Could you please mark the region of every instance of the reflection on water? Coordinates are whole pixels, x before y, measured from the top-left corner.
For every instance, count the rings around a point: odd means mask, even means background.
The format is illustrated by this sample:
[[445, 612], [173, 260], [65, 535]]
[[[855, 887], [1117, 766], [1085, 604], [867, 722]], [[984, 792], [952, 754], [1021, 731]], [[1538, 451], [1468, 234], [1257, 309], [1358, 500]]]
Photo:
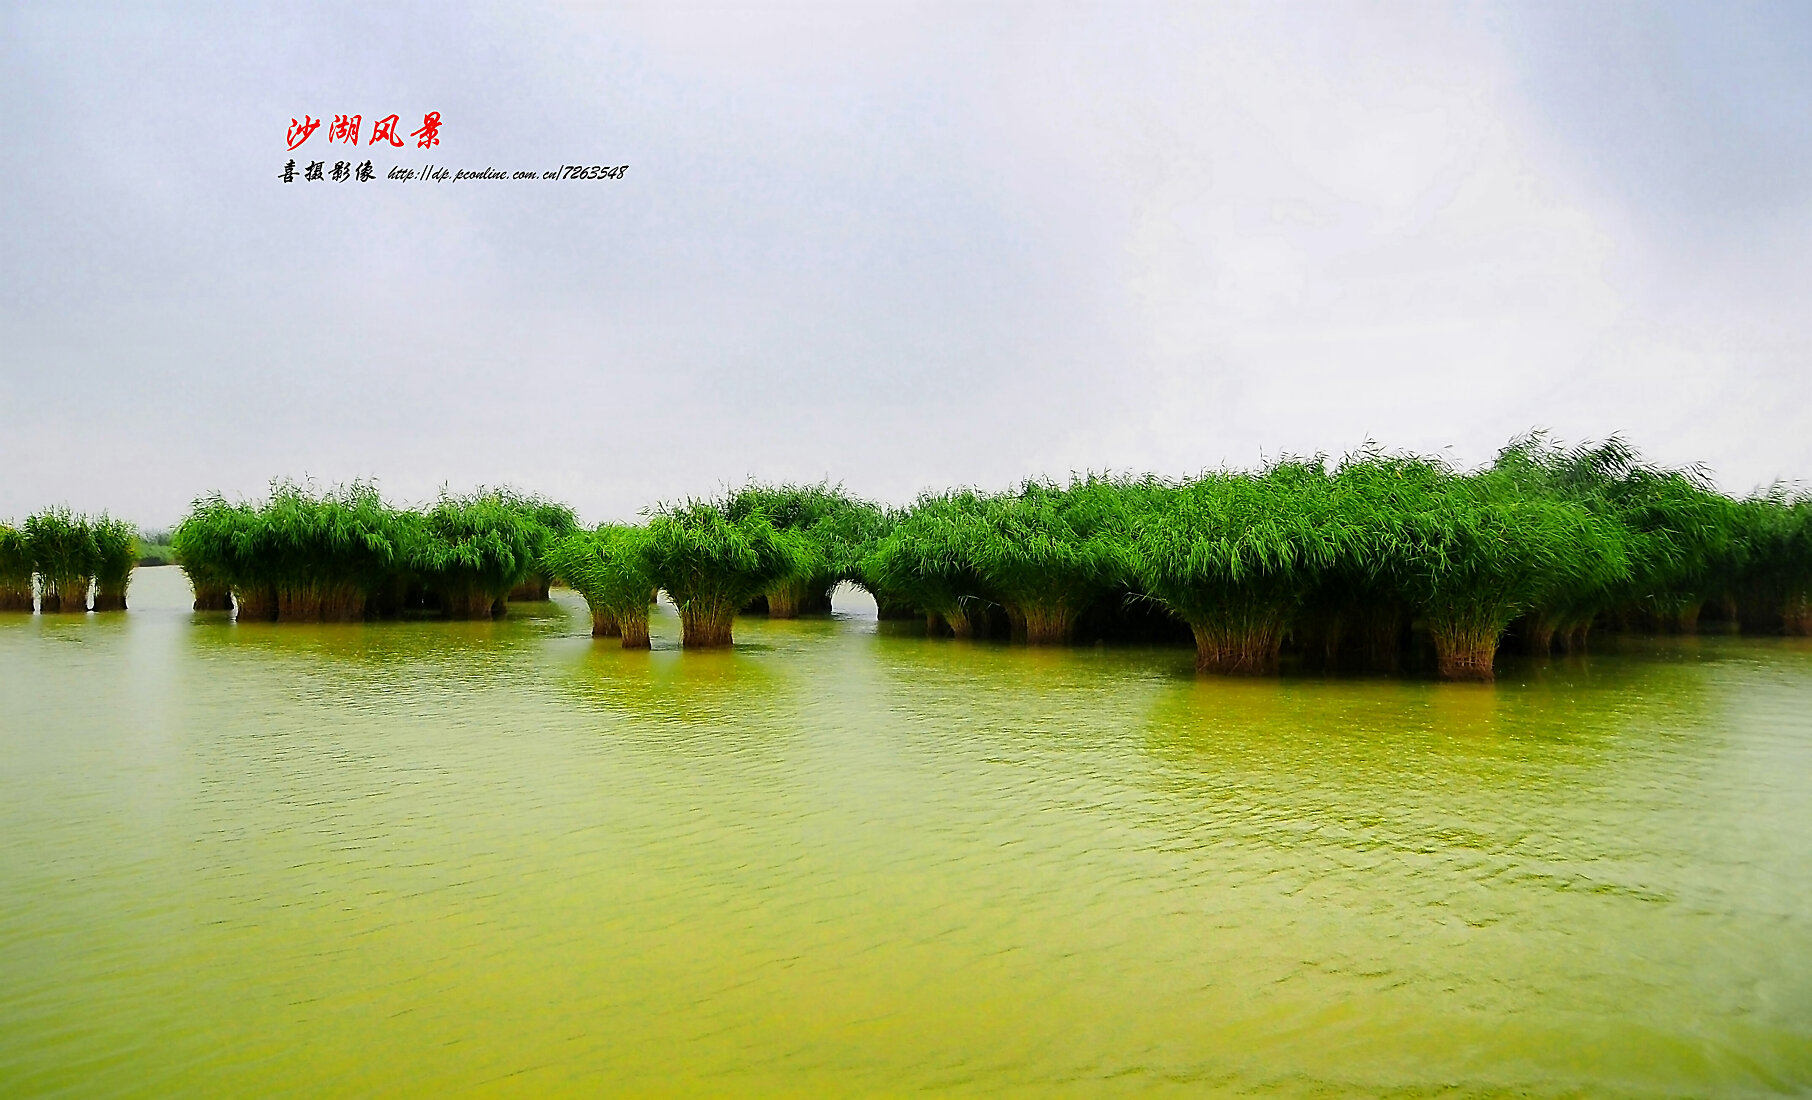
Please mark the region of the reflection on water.
[[1495, 687], [1371, 679], [1199, 680], [1186, 650], [1094, 648], [1052, 651], [924, 638], [861, 618], [739, 623], [736, 652], [680, 653], [671, 608], [656, 615], [650, 653], [595, 641], [570, 595], [499, 622], [249, 626], [187, 611], [180, 573], [143, 570], [129, 615], [0, 619], [0, 1095], [209, 1095], [1002, 1092], [1657, 1096], [1797, 1092], [1812, 1086], [1812, 648], [1788, 639], [1607, 640], [1588, 660], [1512, 663]]

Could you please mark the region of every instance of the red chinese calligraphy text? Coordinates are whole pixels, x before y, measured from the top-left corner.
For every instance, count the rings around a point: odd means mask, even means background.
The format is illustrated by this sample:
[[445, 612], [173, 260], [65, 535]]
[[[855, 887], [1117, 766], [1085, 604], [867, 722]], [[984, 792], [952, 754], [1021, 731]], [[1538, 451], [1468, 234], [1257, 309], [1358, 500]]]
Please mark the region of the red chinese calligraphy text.
[[405, 143], [393, 133], [399, 121], [399, 116], [393, 114], [375, 122], [367, 144], [375, 144], [380, 140], [385, 140], [395, 147], [402, 147]]
[[312, 118], [305, 113], [301, 122], [292, 118], [286, 138], [289, 150], [294, 150], [307, 141], [321, 124], [320, 120]]
[[418, 148], [425, 149], [439, 145], [438, 133], [441, 117], [437, 110], [426, 114], [421, 128], [410, 135], [418, 139]]

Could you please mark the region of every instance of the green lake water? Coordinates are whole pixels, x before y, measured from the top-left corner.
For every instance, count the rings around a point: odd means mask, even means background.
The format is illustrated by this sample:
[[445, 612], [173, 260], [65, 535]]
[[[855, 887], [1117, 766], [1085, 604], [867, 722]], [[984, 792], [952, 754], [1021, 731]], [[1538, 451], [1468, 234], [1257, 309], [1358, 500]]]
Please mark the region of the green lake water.
[[1812, 643], [1784, 638], [1605, 639], [1585, 661], [1506, 662], [1494, 687], [1359, 678], [1197, 679], [1187, 649], [1035, 649], [929, 640], [848, 608], [828, 621], [739, 620], [734, 653], [680, 653], [671, 609], [656, 618], [652, 654], [589, 639], [583, 605], [567, 592], [496, 623], [248, 624], [190, 612], [180, 572], [141, 570], [124, 616], [0, 617], [0, 1096], [889, 1095], [927, 1091], [977, 1095], [1746, 1096], [1812, 1091]]

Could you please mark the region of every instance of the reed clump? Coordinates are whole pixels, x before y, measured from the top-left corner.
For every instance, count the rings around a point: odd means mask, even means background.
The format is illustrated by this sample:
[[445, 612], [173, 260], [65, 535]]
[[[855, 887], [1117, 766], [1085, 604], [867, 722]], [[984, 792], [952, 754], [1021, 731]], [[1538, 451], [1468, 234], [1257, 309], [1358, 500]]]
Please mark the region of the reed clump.
[[859, 560], [866, 544], [876, 536], [883, 520], [878, 506], [852, 497], [840, 487], [824, 483], [813, 485], [772, 485], [754, 482], [725, 497], [720, 505], [727, 518], [736, 523], [759, 511], [776, 531], [791, 535], [797, 552], [793, 572], [772, 582], [744, 608], [749, 611], [765, 611], [772, 619], [830, 613], [832, 592], [839, 583], [859, 580]]
[[322, 493], [307, 484], [281, 480], [273, 482], [268, 499], [260, 504], [230, 504], [217, 495], [199, 500], [171, 535], [174, 552], [195, 586], [198, 610], [218, 607], [222, 588], [228, 589], [242, 621], [275, 620], [290, 622], [352, 621], [364, 618], [369, 595], [396, 566], [400, 533], [397, 518], [370, 484], [358, 482]]
[[912, 608], [915, 616], [923, 616], [929, 633], [946, 631], [962, 639], [976, 634], [976, 621], [986, 621], [986, 607], [992, 603], [983, 596], [983, 583], [969, 555], [970, 540], [967, 536], [984, 504], [982, 497], [972, 492], [921, 495], [913, 505], [892, 519], [859, 561], [859, 580], [874, 595], [878, 607], [888, 606]]
[[91, 525], [91, 536], [95, 545], [93, 610], [97, 612], [123, 611], [127, 609], [127, 593], [134, 569], [140, 557], [137, 525], [108, 517], [105, 513]]
[[[1581, 649], [1594, 622], [1613, 617], [1621, 627], [1690, 632], [1696, 628], [1702, 605], [1728, 587], [1736, 549], [1736, 504], [1715, 490], [1701, 469], [1668, 469], [1649, 464], [1621, 439], [1563, 450], [1537, 432], [1512, 442], [1500, 453], [1490, 473], [1512, 482], [1514, 495], [1531, 499], [1558, 499], [1584, 508], [1605, 525], [1604, 534], [1621, 545], [1623, 566], [1606, 572], [1576, 571], [1567, 582], [1551, 586], [1521, 624], [1527, 650], [1544, 655], [1558, 645], [1569, 653]], [[1565, 552], [1562, 559], [1582, 564], [1579, 553]]]
[[574, 531], [553, 541], [542, 558], [551, 576], [580, 594], [589, 604], [595, 637], [620, 637], [623, 649], [650, 648], [649, 622], [650, 594], [657, 585], [647, 528], [619, 525], [603, 525], [591, 531]]
[[519, 498], [517, 505], [526, 515], [535, 531], [535, 564], [527, 576], [508, 593], [507, 599], [512, 602], [544, 602], [550, 599], [550, 586], [556, 574], [546, 556], [553, 543], [579, 530], [575, 514], [565, 505], [531, 496]]
[[732, 516], [730, 501], [689, 501], [655, 510], [647, 526], [647, 553], [653, 579], [674, 601], [681, 620], [683, 647], [714, 648], [732, 645], [734, 617], [748, 602], [786, 580], [808, 574], [812, 566], [810, 546], [797, 532], [779, 530], [759, 506]]
[[1356, 529], [1342, 509], [1333, 482], [1319, 463], [1281, 463], [1256, 475], [1215, 474], [1155, 491], [1132, 524], [1131, 556], [1140, 589], [1190, 627], [1196, 641], [1198, 671], [1260, 676], [1277, 672], [1284, 641], [1308, 598], [1334, 569], [1357, 556]]
[[88, 599], [99, 557], [93, 529], [86, 517], [74, 514], [68, 507], [58, 506], [37, 513], [27, 518], [23, 529], [39, 580], [41, 610], [46, 613], [84, 614], [89, 610]]
[[545, 534], [528, 505], [508, 491], [492, 490], [459, 497], [444, 494], [421, 518], [419, 537], [413, 540], [408, 559], [411, 570], [437, 595], [447, 617], [459, 619], [488, 619], [501, 612], [506, 596], [536, 567], [540, 547], [545, 545]]
[[1726, 561], [1728, 586], [1723, 606], [1735, 614], [1742, 629], [1812, 636], [1812, 497], [1793, 494], [1778, 485], [1737, 503], [1734, 510], [1735, 548]]
[[274, 593], [268, 593], [257, 565], [256, 532], [260, 520], [257, 507], [246, 503], [230, 504], [218, 492], [194, 501], [187, 516], [172, 530], [170, 538], [173, 556], [192, 584], [195, 611], [223, 611], [237, 609], [243, 621], [274, 618], [275, 610]]
[[77, 514], [62, 505], [32, 514], [20, 527], [0, 523], [0, 611], [31, 612], [36, 607], [46, 613], [84, 614], [90, 609], [89, 596], [93, 590], [93, 610], [101, 612], [126, 610], [126, 594], [139, 553], [137, 527], [103, 513], [97, 519]]
[[34, 612], [36, 570], [30, 543], [25, 532], [10, 524], [0, 524], [0, 612]]
[[489, 618], [502, 612], [506, 596], [535, 571], [556, 525], [571, 518], [570, 510], [506, 490], [480, 490], [464, 496], [445, 493], [424, 509], [397, 508], [384, 502], [374, 485], [362, 481], [322, 491], [307, 483], [277, 480], [262, 502], [229, 502], [217, 493], [197, 500], [171, 534], [173, 552], [195, 588], [197, 611], [236, 607], [240, 621], [319, 622], [391, 617], [410, 612], [437, 613], [449, 618]]
[[1593, 591], [1627, 577], [1628, 563], [1616, 523], [1575, 502], [1548, 496], [1518, 494], [1513, 480], [1491, 471], [1476, 476], [1440, 478], [1427, 500], [1401, 517], [1406, 544], [1400, 553], [1382, 555], [1384, 562], [1399, 573], [1396, 583], [1417, 610], [1434, 646], [1439, 674], [1445, 679], [1490, 680], [1499, 643], [1514, 619], [1582, 591]]

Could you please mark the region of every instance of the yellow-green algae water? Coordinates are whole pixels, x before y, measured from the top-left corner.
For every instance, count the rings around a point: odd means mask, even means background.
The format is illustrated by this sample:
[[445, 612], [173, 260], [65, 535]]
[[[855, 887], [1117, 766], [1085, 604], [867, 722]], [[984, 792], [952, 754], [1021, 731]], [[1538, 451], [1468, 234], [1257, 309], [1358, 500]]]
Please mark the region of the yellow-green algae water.
[[1198, 680], [1188, 650], [1103, 648], [1044, 651], [919, 638], [853, 613], [815, 622], [738, 621], [735, 653], [679, 653], [671, 610], [655, 620], [656, 651], [631, 654], [589, 638], [583, 608], [569, 593], [496, 624], [242, 625], [190, 612], [180, 573], [141, 571], [127, 615], [0, 618], [0, 1093], [7, 1096], [1111, 1094], [1701, 1096], [1792, 1094], [1812, 1090], [1812, 645], [1789, 639], [1609, 640], [1585, 662], [1508, 663], [1495, 687], [1364, 679]]

